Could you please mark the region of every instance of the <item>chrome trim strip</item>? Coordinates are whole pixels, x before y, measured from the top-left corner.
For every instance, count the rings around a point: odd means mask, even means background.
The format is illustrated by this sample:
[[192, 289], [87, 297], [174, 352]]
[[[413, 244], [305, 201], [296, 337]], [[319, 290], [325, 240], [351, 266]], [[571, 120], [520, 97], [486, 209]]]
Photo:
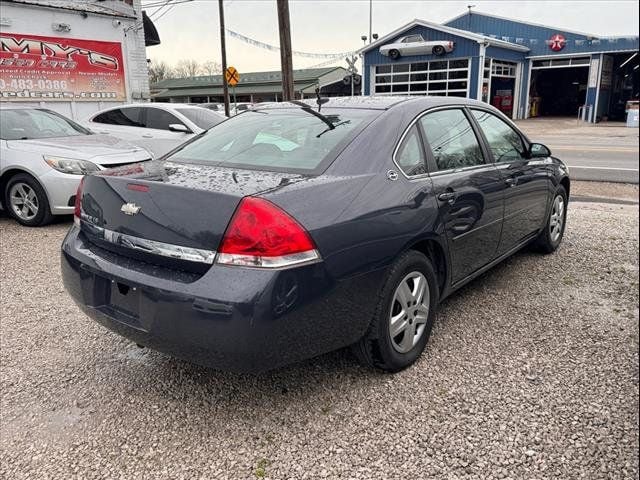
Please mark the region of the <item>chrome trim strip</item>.
[[321, 259], [319, 252], [315, 249], [308, 251], [274, 257], [266, 257], [235, 254], [219, 253], [217, 258], [216, 263], [221, 265], [238, 266], [265, 269], [280, 269], [301, 266], [319, 262]]
[[119, 246], [142, 252], [175, 259], [212, 265], [215, 260], [217, 252], [214, 250], [207, 250], [165, 243], [124, 234], [100, 227], [94, 225], [84, 219], [82, 224], [86, 226], [91, 232], [105, 241]]

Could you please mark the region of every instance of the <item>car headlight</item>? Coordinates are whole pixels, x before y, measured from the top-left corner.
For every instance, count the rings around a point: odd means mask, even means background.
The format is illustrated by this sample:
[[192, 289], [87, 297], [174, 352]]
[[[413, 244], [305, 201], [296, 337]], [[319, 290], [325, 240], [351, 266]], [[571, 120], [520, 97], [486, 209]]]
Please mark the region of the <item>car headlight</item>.
[[94, 172], [99, 171], [99, 167], [95, 164], [86, 160], [58, 157], [48, 156], [44, 156], [45, 162], [54, 169], [63, 173], [81, 175], [83, 175]]

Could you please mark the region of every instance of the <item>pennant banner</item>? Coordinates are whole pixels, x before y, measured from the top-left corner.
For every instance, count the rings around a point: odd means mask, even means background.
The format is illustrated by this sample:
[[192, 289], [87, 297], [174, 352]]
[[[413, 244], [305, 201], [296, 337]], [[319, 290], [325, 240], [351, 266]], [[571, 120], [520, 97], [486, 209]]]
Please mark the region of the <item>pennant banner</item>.
[[[270, 51], [279, 52], [280, 48], [276, 46], [272, 45], [250, 38], [232, 30], [226, 29], [227, 34], [250, 45]], [[299, 57], [321, 59], [334, 59], [354, 55], [354, 52], [350, 52], [326, 54], [292, 51], [292, 54]]]

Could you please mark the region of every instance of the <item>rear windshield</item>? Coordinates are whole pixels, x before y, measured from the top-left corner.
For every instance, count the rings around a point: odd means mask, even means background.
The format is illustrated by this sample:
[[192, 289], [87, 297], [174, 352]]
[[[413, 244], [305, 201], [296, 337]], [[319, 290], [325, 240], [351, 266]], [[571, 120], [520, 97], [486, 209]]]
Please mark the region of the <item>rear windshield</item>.
[[206, 130], [223, 121], [226, 117], [219, 115], [208, 109], [200, 107], [195, 107], [193, 108], [177, 108], [176, 110], [183, 115], [200, 128]]
[[318, 113], [316, 109], [248, 110], [216, 126], [194, 141], [187, 144], [170, 157], [172, 161], [178, 161], [274, 171], [304, 173], [318, 173], [324, 165], [323, 161], [330, 161], [334, 154], [346, 145], [379, 112], [368, 110], [325, 109]]

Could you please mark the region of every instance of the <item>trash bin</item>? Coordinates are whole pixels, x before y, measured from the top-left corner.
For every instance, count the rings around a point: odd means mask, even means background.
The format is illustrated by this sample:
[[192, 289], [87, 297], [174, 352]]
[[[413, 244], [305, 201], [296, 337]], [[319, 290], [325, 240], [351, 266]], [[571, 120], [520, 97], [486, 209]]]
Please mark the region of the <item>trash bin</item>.
[[640, 102], [636, 100], [637, 101], [627, 101], [625, 110], [627, 115], [626, 120], [626, 127], [639, 127], [639, 114]]

